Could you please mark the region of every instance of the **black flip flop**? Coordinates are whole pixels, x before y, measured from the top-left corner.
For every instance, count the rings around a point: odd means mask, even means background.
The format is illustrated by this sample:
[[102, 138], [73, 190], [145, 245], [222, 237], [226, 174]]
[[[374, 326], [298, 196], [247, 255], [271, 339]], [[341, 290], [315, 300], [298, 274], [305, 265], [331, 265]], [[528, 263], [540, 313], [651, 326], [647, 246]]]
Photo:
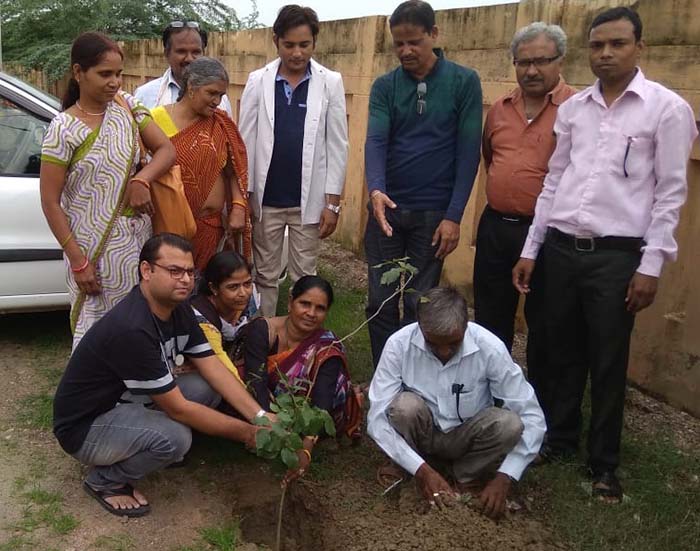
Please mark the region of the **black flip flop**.
[[[602, 501], [607, 501], [607, 498], [613, 498], [618, 503], [622, 503], [623, 497], [623, 489], [618, 479], [614, 473], [608, 471], [593, 476], [592, 485], [592, 497]], [[596, 486], [601, 484], [605, 487]]]
[[83, 487], [86, 493], [92, 497], [106, 510], [112, 514], [119, 516], [132, 518], [146, 516], [150, 511], [150, 504], [142, 505], [136, 508], [126, 509], [117, 508], [111, 505], [105, 498], [117, 496], [129, 496], [133, 498], [134, 488], [129, 484], [125, 484], [122, 488], [113, 489], [97, 490], [93, 488], [85, 481]]

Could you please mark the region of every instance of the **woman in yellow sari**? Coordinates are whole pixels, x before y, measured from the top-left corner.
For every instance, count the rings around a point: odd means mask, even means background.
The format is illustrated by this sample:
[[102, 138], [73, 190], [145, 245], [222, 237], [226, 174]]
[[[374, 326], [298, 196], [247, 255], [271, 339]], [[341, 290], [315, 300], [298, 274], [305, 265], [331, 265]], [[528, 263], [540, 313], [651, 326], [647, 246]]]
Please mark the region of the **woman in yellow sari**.
[[248, 210], [247, 191], [248, 182], [247, 161], [245, 146], [236, 126], [226, 113], [218, 108], [222, 97], [226, 92], [229, 80], [226, 70], [219, 61], [205, 57], [200, 57], [188, 65], [183, 74], [180, 95], [176, 104], [160, 106], [152, 110], [154, 120], [171, 140], [177, 151], [177, 162], [180, 166], [186, 197], [197, 224], [197, 232], [193, 239], [195, 267], [202, 272], [224, 236], [228, 236], [232, 247], [250, 262], [251, 255], [251, 224]]

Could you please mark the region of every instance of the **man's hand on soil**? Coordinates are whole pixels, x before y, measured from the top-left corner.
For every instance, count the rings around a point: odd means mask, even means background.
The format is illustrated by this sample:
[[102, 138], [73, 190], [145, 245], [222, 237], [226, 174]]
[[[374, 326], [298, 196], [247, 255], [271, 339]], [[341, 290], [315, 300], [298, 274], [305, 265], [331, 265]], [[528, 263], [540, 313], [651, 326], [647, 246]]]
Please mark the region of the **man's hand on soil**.
[[415, 474], [415, 478], [418, 484], [419, 490], [431, 506], [436, 506], [441, 509], [447, 506], [451, 506], [455, 503], [457, 496], [449, 485], [439, 473], [432, 468], [427, 463], [423, 463]]
[[505, 513], [506, 505], [506, 501], [511, 484], [511, 480], [508, 475], [499, 472], [493, 479], [489, 481], [479, 495], [479, 500], [482, 506], [482, 510], [485, 515], [493, 519], [498, 519]]

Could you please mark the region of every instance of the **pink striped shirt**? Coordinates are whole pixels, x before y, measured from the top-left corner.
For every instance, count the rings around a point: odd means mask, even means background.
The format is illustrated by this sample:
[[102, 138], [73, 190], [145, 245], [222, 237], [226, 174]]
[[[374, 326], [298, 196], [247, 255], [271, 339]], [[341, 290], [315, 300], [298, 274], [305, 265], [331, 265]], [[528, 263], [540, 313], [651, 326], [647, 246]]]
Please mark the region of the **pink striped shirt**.
[[535, 214], [521, 257], [535, 259], [544, 240], [547, 227], [553, 227], [568, 234], [584, 237], [616, 236], [643, 237], [645, 244], [638, 273], [659, 277], [665, 261], [676, 259], [677, 249], [674, 233], [687, 192], [686, 170], [692, 143], [698, 134], [693, 112], [685, 100], [672, 91], [644, 77], [640, 68], [625, 92], [608, 108], [600, 91], [599, 81], [574, 96], [560, 106], [554, 128], [558, 142], [549, 163], [549, 170], [536, 205]]

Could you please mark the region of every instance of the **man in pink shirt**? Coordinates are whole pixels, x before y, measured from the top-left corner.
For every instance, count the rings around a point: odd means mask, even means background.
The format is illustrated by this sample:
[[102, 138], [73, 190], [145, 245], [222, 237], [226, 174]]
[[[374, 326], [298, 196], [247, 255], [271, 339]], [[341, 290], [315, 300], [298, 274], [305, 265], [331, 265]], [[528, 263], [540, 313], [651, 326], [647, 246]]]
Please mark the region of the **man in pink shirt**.
[[629, 345], [635, 314], [653, 303], [664, 262], [676, 258], [677, 246], [673, 235], [686, 194], [686, 170], [690, 149], [697, 134], [693, 111], [680, 96], [645, 77], [637, 65], [644, 45], [641, 39], [642, 23], [637, 13], [625, 6], [604, 11], [595, 18], [589, 32], [590, 66], [598, 81], [560, 106], [554, 128], [557, 143], [521, 256], [513, 271], [513, 283], [521, 293], [528, 293], [530, 280], [540, 249], [546, 250], [543, 266], [546, 284], [545, 310], [549, 375], [557, 392], [547, 413], [548, 439], [540, 454], [546, 458], [576, 452], [582, 424], [581, 404], [590, 370], [592, 411], [588, 442], [588, 463], [593, 476], [593, 495], [608, 502], [621, 502], [622, 488], [614, 472], [618, 468]]

